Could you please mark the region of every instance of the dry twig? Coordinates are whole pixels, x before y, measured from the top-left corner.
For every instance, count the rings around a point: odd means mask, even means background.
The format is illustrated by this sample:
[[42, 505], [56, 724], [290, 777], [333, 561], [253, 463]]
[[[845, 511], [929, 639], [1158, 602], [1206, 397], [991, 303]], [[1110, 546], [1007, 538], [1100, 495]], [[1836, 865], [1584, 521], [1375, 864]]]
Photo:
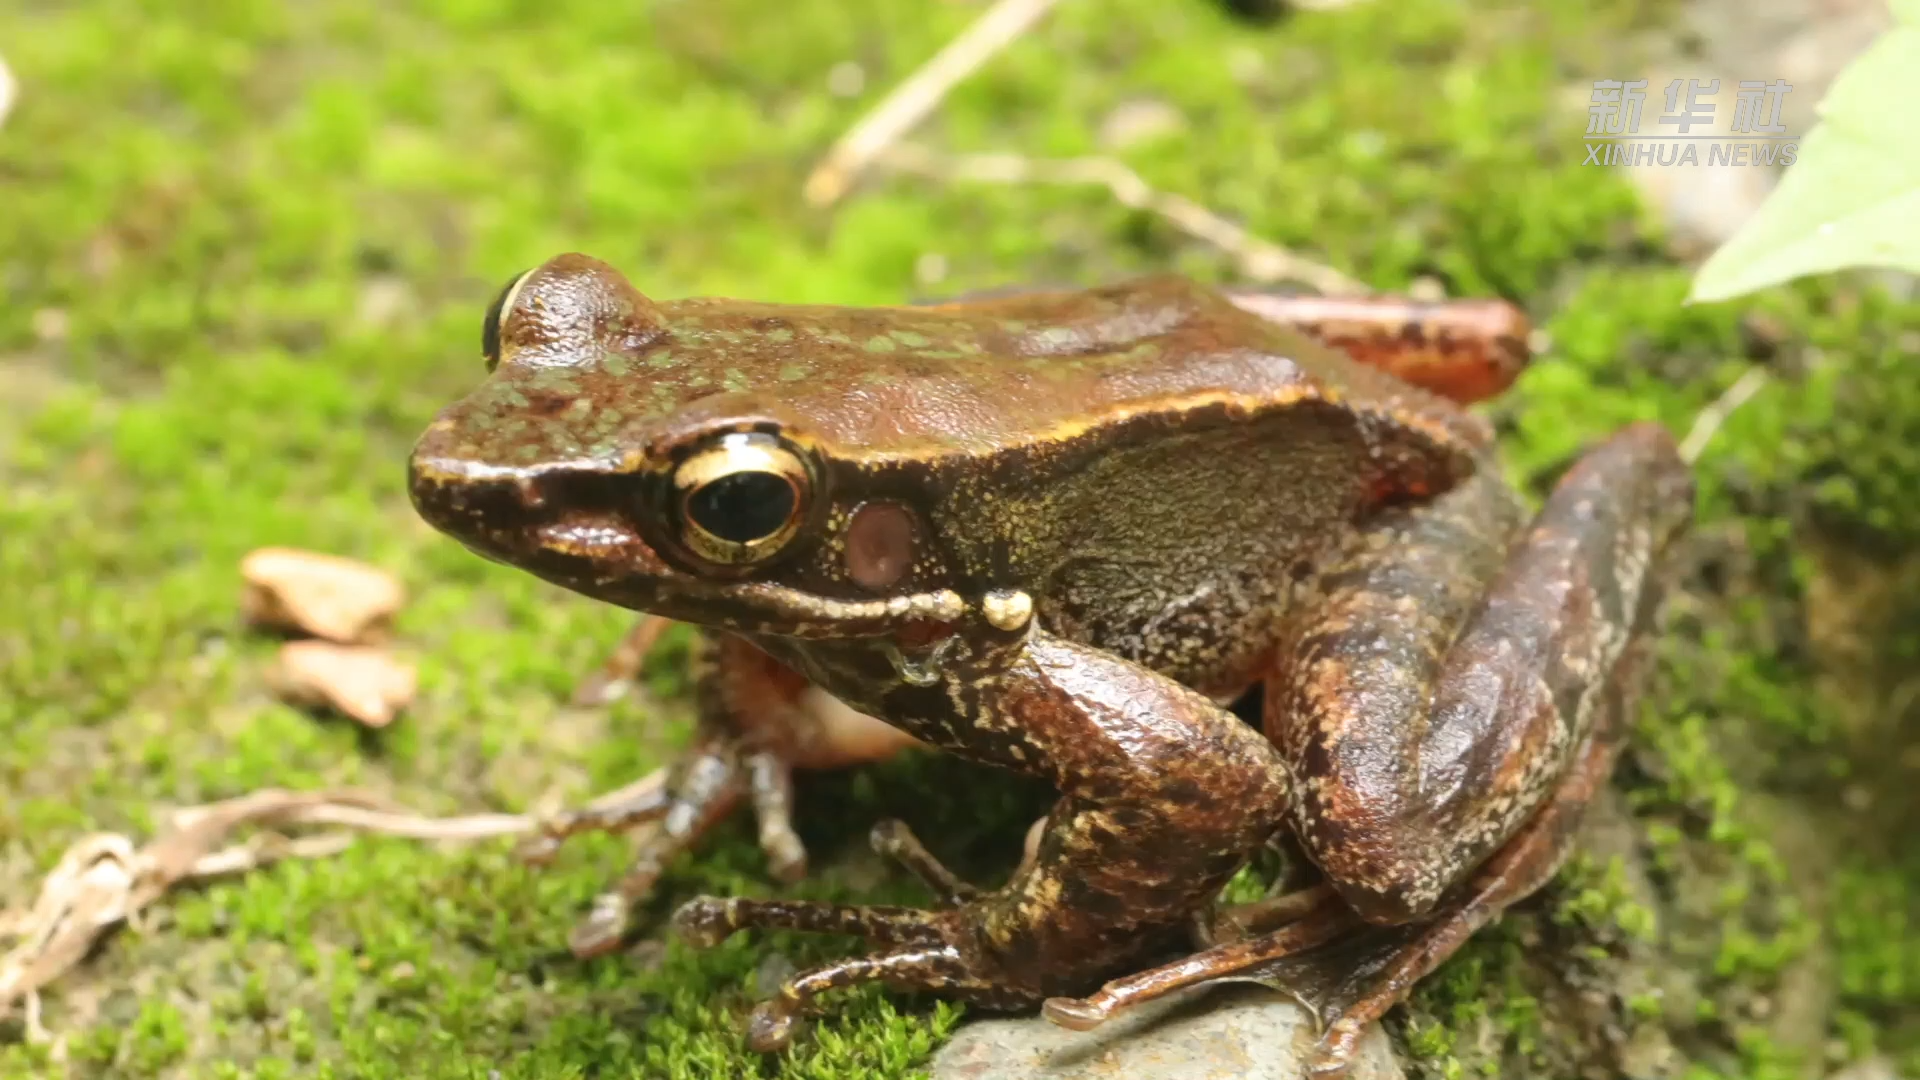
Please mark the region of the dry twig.
[[1690, 465], [1695, 463], [1722, 424], [1767, 383], [1769, 377], [1765, 368], [1752, 367], [1698, 414], [1678, 450], [1682, 459]]
[[1155, 189], [1121, 161], [1104, 157], [1033, 159], [1014, 154], [943, 155], [910, 143], [887, 148], [878, 161], [895, 170], [937, 179], [1008, 184], [1030, 183], [1104, 185], [1121, 205], [1157, 214], [1189, 235], [1220, 248], [1234, 257], [1242, 273], [1259, 282], [1293, 281], [1310, 286], [1326, 295], [1362, 295], [1369, 291], [1365, 285], [1341, 273], [1250, 234], [1247, 230], [1189, 199]]
[[[463, 841], [521, 834], [537, 829], [540, 819], [529, 815], [484, 814], [442, 818], [422, 817], [368, 793], [350, 790], [304, 792], [270, 789], [176, 812], [166, 828], [143, 848], [121, 834], [96, 834], [82, 838], [69, 849], [43, 883], [36, 901], [29, 908], [0, 910], [0, 943], [12, 947], [0, 960], [0, 1012], [23, 1000], [29, 1038], [42, 1042], [48, 1037], [39, 1022], [39, 991], [80, 962], [103, 934], [122, 921], [136, 925], [142, 911], [175, 885], [248, 871], [279, 860], [322, 858], [346, 850], [356, 831], [433, 841]], [[667, 782], [662, 769], [622, 789], [600, 796], [592, 805], [621, 802]], [[293, 838], [277, 830], [328, 825], [333, 831]], [[243, 842], [229, 843], [230, 834], [244, 827], [265, 829]]]
[[826, 206], [842, 197], [861, 173], [875, 164], [944, 181], [965, 180], [1002, 183], [1092, 184], [1106, 187], [1122, 205], [1155, 213], [1188, 234], [1232, 254], [1244, 274], [1260, 282], [1292, 281], [1306, 284], [1327, 295], [1359, 295], [1370, 291], [1356, 280], [1254, 236], [1236, 224], [1184, 197], [1157, 191], [1123, 163], [1103, 156], [1041, 161], [1011, 154], [944, 155], [898, 141], [945, 99], [952, 87], [1034, 24], [1058, 0], [1000, 0], [961, 35], [904, 81], [836, 143], [806, 181], [805, 196], [814, 206]]
[[988, 11], [901, 84], [839, 140], [812, 172], [805, 184], [805, 198], [815, 206], [824, 207], [838, 200], [877, 156], [926, 117], [958, 83], [1029, 28], [1059, 0], [999, 0]]

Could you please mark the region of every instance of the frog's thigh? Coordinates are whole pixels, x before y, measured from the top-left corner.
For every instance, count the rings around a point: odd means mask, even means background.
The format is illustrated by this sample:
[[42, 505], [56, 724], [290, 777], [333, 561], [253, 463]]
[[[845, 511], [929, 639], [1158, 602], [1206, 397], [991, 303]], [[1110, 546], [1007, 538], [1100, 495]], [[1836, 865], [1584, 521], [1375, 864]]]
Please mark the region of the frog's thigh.
[[1319, 601], [1292, 638], [1269, 696], [1267, 726], [1296, 771], [1295, 826], [1299, 839], [1342, 896], [1372, 922], [1401, 922], [1429, 913], [1441, 896], [1507, 841], [1549, 795], [1590, 731], [1596, 707], [1630, 641], [1647, 627], [1658, 590], [1648, 585], [1667, 547], [1691, 519], [1692, 481], [1668, 433], [1653, 424], [1628, 428], [1575, 464], [1525, 531], [1508, 530], [1519, 510], [1487, 476], [1425, 507], [1391, 515], [1378, 524], [1363, 551], [1325, 576]]

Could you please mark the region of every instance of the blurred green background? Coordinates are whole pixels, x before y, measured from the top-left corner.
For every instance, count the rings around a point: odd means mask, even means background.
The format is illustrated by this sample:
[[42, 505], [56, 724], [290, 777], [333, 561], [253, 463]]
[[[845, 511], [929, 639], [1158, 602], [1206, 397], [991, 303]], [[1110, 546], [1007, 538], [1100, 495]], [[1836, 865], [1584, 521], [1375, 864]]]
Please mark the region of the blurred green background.
[[[11, 1], [0, 8], [0, 50], [20, 85], [0, 146], [0, 899], [22, 902], [69, 842], [95, 828], [149, 835], [164, 808], [275, 786], [362, 785], [439, 813], [583, 798], [663, 763], [688, 734], [676, 648], [650, 668], [663, 703], [572, 711], [564, 695], [625, 629], [628, 618], [478, 560], [416, 521], [403, 491], [405, 451], [435, 410], [480, 378], [479, 316], [502, 280], [563, 250], [595, 253], [651, 294], [883, 304], [1022, 283], [1096, 282], [1155, 268], [1226, 280], [1232, 261], [1093, 189], [956, 185], [880, 175], [824, 213], [799, 198], [804, 176], [839, 133], [983, 9], [957, 0], [710, 0], [625, 4], [589, 0]], [[1117, 155], [1153, 182], [1387, 291], [1433, 276], [1455, 295], [1502, 295], [1526, 305], [1553, 345], [1494, 415], [1516, 479], [1539, 491], [1582, 446], [1629, 419], [1658, 418], [1677, 431], [1755, 362], [1776, 377], [1723, 428], [1702, 461], [1701, 551], [1605, 836], [1548, 891], [1476, 941], [1388, 1023], [1415, 1076], [1566, 1075], [1652, 1061], [1644, 1075], [1795, 1077], [1920, 1047], [1920, 945], [1916, 940], [1911, 668], [1916, 657], [1920, 307], [1880, 282], [1826, 279], [1723, 306], [1681, 308], [1688, 277], [1620, 174], [1580, 165], [1590, 80], [1635, 76], [1636, 43], [1678, 17], [1660, 4], [1373, 2], [1261, 24], [1198, 0], [1071, 1], [958, 89], [914, 138], [942, 150]], [[652, 940], [592, 964], [565, 955], [565, 931], [623, 858], [616, 841], [577, 840], [549, 872], [519, 867], [500, 843], [441, 850], [390, 840], [169, 897], [143, 932], [122, 932], [46, 998], [63, 1060], [0, 1018], [0, 1075], [107, 1077], [888, 1077], [914, 1074], [959, 1012], [869, 989], [849, 996], [785, 1059], [747, 1056], [736, 1029], [761, 977], [844, 950], [846, 941], [740, 938], [703, 955]], [[421, 670], [421, 698], [402, 720], [378, 734], [277, 704], [261, 679], [276, 643], [239, 625], [239, 558], [274, 543], [362, 558], [403, 575], [414, 595], [397, 631]], [[804, 782], [801, 829], [822, 870], [799, 893], [923, 902], [919, 888], [864, 852], [871, 820], [899, 814], [962, 867], [1004, 873], [1041, 794], [946, 762], [905, 761]], [[696, 891], [774, 892], [743, 821], [668, 876], [648, 926]]]

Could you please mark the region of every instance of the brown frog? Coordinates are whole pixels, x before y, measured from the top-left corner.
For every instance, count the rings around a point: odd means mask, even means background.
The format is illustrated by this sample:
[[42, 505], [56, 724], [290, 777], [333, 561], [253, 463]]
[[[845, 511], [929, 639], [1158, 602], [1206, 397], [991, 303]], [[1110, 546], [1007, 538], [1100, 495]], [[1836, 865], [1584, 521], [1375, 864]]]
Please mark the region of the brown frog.
[[[924, 307], [859, 309], [644, 297], [606, 263], [565, 254], [511, 282], [486, 320], [487, 381], [436, 419], [414, 449], [409, 483], [421, 515], [477, 552], [601, 600], [706, 628], [702, 743], [663, 793], [557, 824], [554, 833], [660, 818], [681, 845], [748, 790], [777, 864], [801, 856], [787, 826], [790, 769], [891, 753], [905, 738], [848, 752], [802, 703], [811, 689], [935, 748], [1049, 780], [1061, 793], [1030, 856], [1003, 888], [984, 892], [954, 878], [897, 825], [876, 835], [941, 897], [935, 910], [698, 897], [675, 915], [681, 932], [703, 943], [752, 927], [855, 933], [875, 951], [795, 976], [750, 1019], [749, 1044], [777, 1050], [820, 992], [872, 979], [1091, 1028], [1123, 1006], [1213, 978], [1270, 976], [1306, 950], [1357, 939], [1373, 944], [1324, 995], [1316, 1072], [1343, 1072], [1361, 1031], [1496, 912], [1542, 885], [1566, 852], [1571, 822], [1609, 769], [1642, 669], [1669, 553], [1691, 517], [1692, 482], [1668, 433], [1648, 424], [1627, 429], [1580, 460], [1532, 518], [1497, 473], [1487, 426], [1459, 405], [1518, 356], [1520, 347], [1436, 349], [1462, 321], [1430, 308], [1399, 335], [1422, 348], [1379, 349], [1377, 305], [1225, 295], [1176, 278]], [[1170, 964], [1227, 879], [1284, 829], [1324, 873], [1325, 884], [1234, 912], [1201, 928], [1214, 945]], [[1264, 736], [1225, 707], [1253, 685], [1264, 686]], [[652, 884], [645, 853], [629, 896]]]

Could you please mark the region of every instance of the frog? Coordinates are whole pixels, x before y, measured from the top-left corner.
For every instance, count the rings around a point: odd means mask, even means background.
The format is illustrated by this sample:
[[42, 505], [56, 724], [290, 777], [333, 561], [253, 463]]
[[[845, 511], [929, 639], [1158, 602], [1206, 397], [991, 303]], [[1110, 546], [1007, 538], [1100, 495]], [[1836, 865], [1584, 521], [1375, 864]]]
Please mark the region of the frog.
[[[648, 784], [638, 796], [545, 817], [519, 855], [533, 865], [549, 865], [565, 840], [577, 834], [650, 825], [629, 871], [595, 902], [592, 913], [568, 938], [573, 955], [588, 960], [624, 946], [630, 912], [648, 897], [667, 863], [694, 845], [753, 791], [761, 844], [775, 879], [790, 883], [806, 875], [807, 855], [792, 824], [791, 777], [795, 770], [826, 770], [871, 763], [922, 745], [910, 735], [846, 706], [738, 639], [724, 643], [702, 638], [690, 665], [704, 705], [699, 738], [677, 764], [677, 785]], [[1510, 386], [1527, 365], [1529, 328], [1525, 315], [1506, 302], [1469, 299], [1437, 303], [1386, 296], [1328, 296], [1270, 287], [1228, 287], [1220, 290], [1233, 304], [1465, 406], [1492, 398]], [[606, 707], [626, 695], [674, 623], [661, 615], [645, 615], [634, 623], [602, 663], [574, 686], [569, 701], [578, 708]], [[1030, 286], [974, 292], [962, 298], [974, 300], [1034, 291]], [[1028, 831], [1024, 856], [1031, 859], [1044, 825], [1043, 818]], [[883, 840], [882, 855], [898, 856], [893, 840]], [[729, 693], [746, 693], [751, 701], [729, 700]]]
[[[1691, 472], [1663, 426], [1633, 423], [1582, 454], [1534, 509], [1502, 476], [1492, 424], [1464, 405], [1487, 351], [1466, 348], [1419, 385], [1342, 301], [1308, 299], [1361, 324], [1344, 348], [1288, 324], [1283, 300], [1254, 302], [1176, 275], [936, 304], [869, 307], [647, 297], [609, 263], [570, 252], [517, 276], [498, 293], [483, 324], [486, 379], [432, 420], [409, 457], [408, 490], [422, 519], [476, 553], [593, 599], [699, 628], [701, 737], [671, 783], [625, 807], [583, 811], [550, 831], [658, 822], [682, 844], [744, 797], [755, 805], [763, 846], [789, 876], [802, 855], [788, 836], [792, 768], [884, 756], [914, 744], [1050, 782], [1059, 795], [1011, 878], [995, 889], [961, 880], [898, 821], [877, 825], [873, 839], [932, 892], [927, 908], [736, 896], [689, 898], [672, 916], [678, 934], [703, 947], [750, 929], [837, 933], [862, 938], [868, 950], [791, 976], [746, 1019], [748, 1046], [777, 1053], [828, 992], [872, 981], [1084, 1029], [1187, 985], [1282, 977], [1299, 958], [1359, 941], [1366, 953], [1321, 995], [1311, 1075], [1344, 1075], [1365, 1029], [1498, 913], [1541, 888], [1570, 851], [1581, 814], [1610, 772], [1638, 697], [1695, 498]], [[1266, 902], [1220, 907], [1222, 887], [1282, 835], [1307, 855], [1320, 882]], [[810, 691], [902, 736], [840, 747], [803, 703]], [[1229, 706], [1257, 688], [1261, 724], [1246, 724]]]

